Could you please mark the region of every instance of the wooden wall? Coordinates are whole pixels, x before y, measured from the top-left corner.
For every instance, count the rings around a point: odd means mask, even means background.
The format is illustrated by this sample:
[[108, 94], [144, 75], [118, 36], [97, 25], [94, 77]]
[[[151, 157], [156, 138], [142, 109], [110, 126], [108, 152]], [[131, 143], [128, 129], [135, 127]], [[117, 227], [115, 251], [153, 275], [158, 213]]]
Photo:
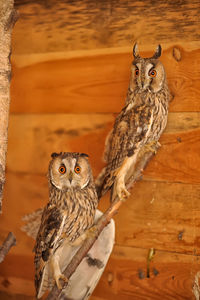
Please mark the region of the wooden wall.
[[[143, 180], [135, 184], [130, 197], [124, 204], [115, 218], [116, 226], [116, 243], [107, 267], [94, 293], [90, 300], [170, 299], [198, 299], [198, 289], [193, 288], [198, 279], [200, 268], [200, 146], [200, 93], [199, 89], [200, 73], [200, 4], [198, 0], [157, 1], [151, 0], [135, 1], [111, 0], [107, 1], [37, 0], [16, 0], [15, 5], [21, 15], [13, 31], [13, 52], [12, 56], [13, 76], [11, 86], [11, 100], [7, 164], [7, 179], [4, 197], [3, 213], [0, 219], [1, 226], [0, 241], [4, 239], [9, 231], [13, 231], [17, 238], [17, 246], [13, 248], [0, 267], [0, 299], [34, 299], [34, 288], [33, 281], [34, 273], [32, 248], [35, 243], [19, 229], [23, 224], [21, 217], [46, 203], [48, 195], [46, 172], [51, 153], [55, 151], [81, 151], [89, 154], [95, 177], [104, 165], [101, 160], [105, 138], [124, 102], [128, 85], [133, 44], [137, 39], [142, 56], [151, 55], [159, 42], [163, 48], [163, 54], [161, 58], [165, 66], [173, 100], [170, 104], [170, 112], [167, 128], [160, 141], [162, 146], [145, 171]], [[150, 266], [150, 278], [147, 278], [147, 257], [150, 248], [157, 250]], [[101, 200], [100, 209], [105, 210], [109, 204], [107, 195]]]

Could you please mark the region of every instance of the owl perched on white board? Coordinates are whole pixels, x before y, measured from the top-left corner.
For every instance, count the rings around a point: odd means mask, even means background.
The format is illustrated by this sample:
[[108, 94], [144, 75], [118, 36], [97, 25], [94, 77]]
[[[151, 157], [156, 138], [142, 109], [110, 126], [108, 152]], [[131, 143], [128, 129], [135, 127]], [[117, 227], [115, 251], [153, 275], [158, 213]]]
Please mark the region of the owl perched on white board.
[[53, 284], [56, 282], [58, 288], [61, 288], [60, 279], [64, 280], [68, 280], [63, 274], [60, 266], [63, 265], [67, 257], [71, 252], [67, 253], [66, 246], [79, 246], [87, 236], [88, 230], [94, 223], [95, 212], [98, 204], [98, 200], [93, 180], [92, 172], [88, 160], [88, 155], [81, 153], [72, 153], [66, 152], [58, 154], [53, 153], [49, 166], [49, 201], [43, 211], [40, 227], [36, 238], [35, 251], [35, 286], [38, 299], [43, 295], [51, 280]]
[[[32, 214], [25, 219], [29, 221], [25, 228], [28, 233], [36, 237], [35, 252], [35, 282], [37, 298], [42, 297], [46, 290], [51, 290], [55, 282], [60, 289], [60, 279], [67, 280], [62, 273], [67, 266], [71, 259], [90, 232], [90, 229], [94, 222], [98, 200], [93, 180], [92, 172], [88, 160], [88, 155], [81, 153], [68, 153], [53, 154], [49, 166], [48, 179], [49, 177], [49, 201], [44, 209]], [[87, 296], [95, 286], [105, 265], [105, 263], [111, 253], [112, 247], [110, 245], [110, 249], [100, 265], [99, 258], [94, 261], [92, 256], [87, 258], [86, 264], [94, 266], [96, 265], [100, 269], [95, 271], [95, 276], [85, 277], [91, 285], [86, 284], [85, 296]], [[82, 279], [75, 285], [81, 286], [81, 290], [79, 294], [83, 294], [84, 289], [83, 284], [87, 282]], [[96, 247], [91, 249], [91, 255], [102, 248], [99, 240]], [[80, 278], [79, 272], [72, 276], [70, 287], [73, 286], [73, 278]], [[70, 288], [67, 288], [64, 293], [71, 293]], [[106, 250], [102, 250], [102, 255], [105, 251]], [[113, 234], [113, 227], [111, 235]], [[72, 298], [78, 300], [79, 298]]]
[[129, 195], [126, 186], [127, 181], [133, 176], [136, 164], [141, 156], [146, 152], [150, 151], [154, 152], [157, 147], [159, 139], [167, 124], [168, 108], [168, 104], [170, 97], [164, 66], [159, 59], [161, 55], [161, 47], [159, 44], [154, 55], [149, 58], [141, 58], [138, 52], [136, 43], [133, 48], [133, 53], [134, 59], [131, 68], [130, 82], [125, 105], [117, 117], [114, 124], [113, 128], [107, 138], [105, 147], [104, 158], [106, 166], [98, 176], [95, 183], [99, 199], [111, 188], [111, 202], [117, 197], [122, 200], [126, 199]]

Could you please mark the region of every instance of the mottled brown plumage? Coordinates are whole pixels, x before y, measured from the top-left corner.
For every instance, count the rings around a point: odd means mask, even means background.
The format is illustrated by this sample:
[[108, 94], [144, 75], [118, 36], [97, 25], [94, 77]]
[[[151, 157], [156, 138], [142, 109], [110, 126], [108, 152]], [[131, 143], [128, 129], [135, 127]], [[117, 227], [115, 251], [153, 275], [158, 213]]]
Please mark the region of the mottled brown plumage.
[[107, 164], [96, 180], [96, 186], [99, 198], [105, 194], [112, 187], [112, 199], [117, 196], [122, 200], [128, 197], [129, 193], [126, 189], [125, 185], [128, 179], [133, 175], [135, 165], [141, 154], [148, 150], [154, 151], [160, 137], [167, 124], [168, 104], [170, 96], [167, 84], [166, 76], [164, 68], [158, 58], [161, 54], [161, 46], [159, 45], [153, 57], [149, 58], [141, 58], [137, 52], [137, 45], [135, 45], [133, 50], [134, 60], [132, 64], [130, 82], [126, 102], [124, 107], [116, 119], [112, 130], [106, 140], [104, 158]]
[[49, 179], [49, 201], [44, 210], [42, 216], [40, 228], [37, 235], [35, 249], [35, 282], [37, 297], [40, 298], [46, 289], [50, 289], [55, 280], [57, 285], [60, 288], [60, 279], [66, 280], [60, 269], [67, 257], [70, 256], [70, 247], [77, 247], [87, 236], [87, 231], [93, 224], [98, 201], [91, 170], [87, 157], [87, 155], [79, 153], [63, 153], [57, 154], [53, 153], [51, 162], [50, 162], [48, 175]]

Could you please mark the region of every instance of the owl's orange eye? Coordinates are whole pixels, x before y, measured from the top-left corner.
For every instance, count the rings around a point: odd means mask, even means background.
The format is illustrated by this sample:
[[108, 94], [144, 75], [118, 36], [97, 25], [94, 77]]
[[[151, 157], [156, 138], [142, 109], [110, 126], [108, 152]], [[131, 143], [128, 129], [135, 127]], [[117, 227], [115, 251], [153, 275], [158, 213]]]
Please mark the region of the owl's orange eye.
[[135, 76], [138, 76], [139, 74], [139, 69], [136, 69], [135, 72]]
[[81, 167], [80, 166], [76, 166], [74, 169], [75, 173], [79, 174], [81, 171]]
[[150, 70], [149, 72], [149, 76], [154, 77], [155, 77], [157, 73], [156, 70], [152, 69], [154, 70]]
[[63, 165], [62, 164], [59, 168], [59, 172], [62, 174], [64, 174], [66, 171], [66, 167]]

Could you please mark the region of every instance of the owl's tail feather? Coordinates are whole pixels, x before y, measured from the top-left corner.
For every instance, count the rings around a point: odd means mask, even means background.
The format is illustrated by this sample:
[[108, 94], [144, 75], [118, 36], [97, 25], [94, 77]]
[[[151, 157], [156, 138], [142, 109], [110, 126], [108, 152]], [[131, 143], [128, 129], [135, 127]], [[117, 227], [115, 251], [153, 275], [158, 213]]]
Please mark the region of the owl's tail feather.
[[38, 299], [42, 297], [44, 293], [48, 290], [50, 291], [53, 287], [55, 283], [51, 275], [50, 277], [49, 266], [47, 263], [43, 271], [40, 279], [38, 283], [36, 283], [36, 288], [37, 294], [36, 296]]

